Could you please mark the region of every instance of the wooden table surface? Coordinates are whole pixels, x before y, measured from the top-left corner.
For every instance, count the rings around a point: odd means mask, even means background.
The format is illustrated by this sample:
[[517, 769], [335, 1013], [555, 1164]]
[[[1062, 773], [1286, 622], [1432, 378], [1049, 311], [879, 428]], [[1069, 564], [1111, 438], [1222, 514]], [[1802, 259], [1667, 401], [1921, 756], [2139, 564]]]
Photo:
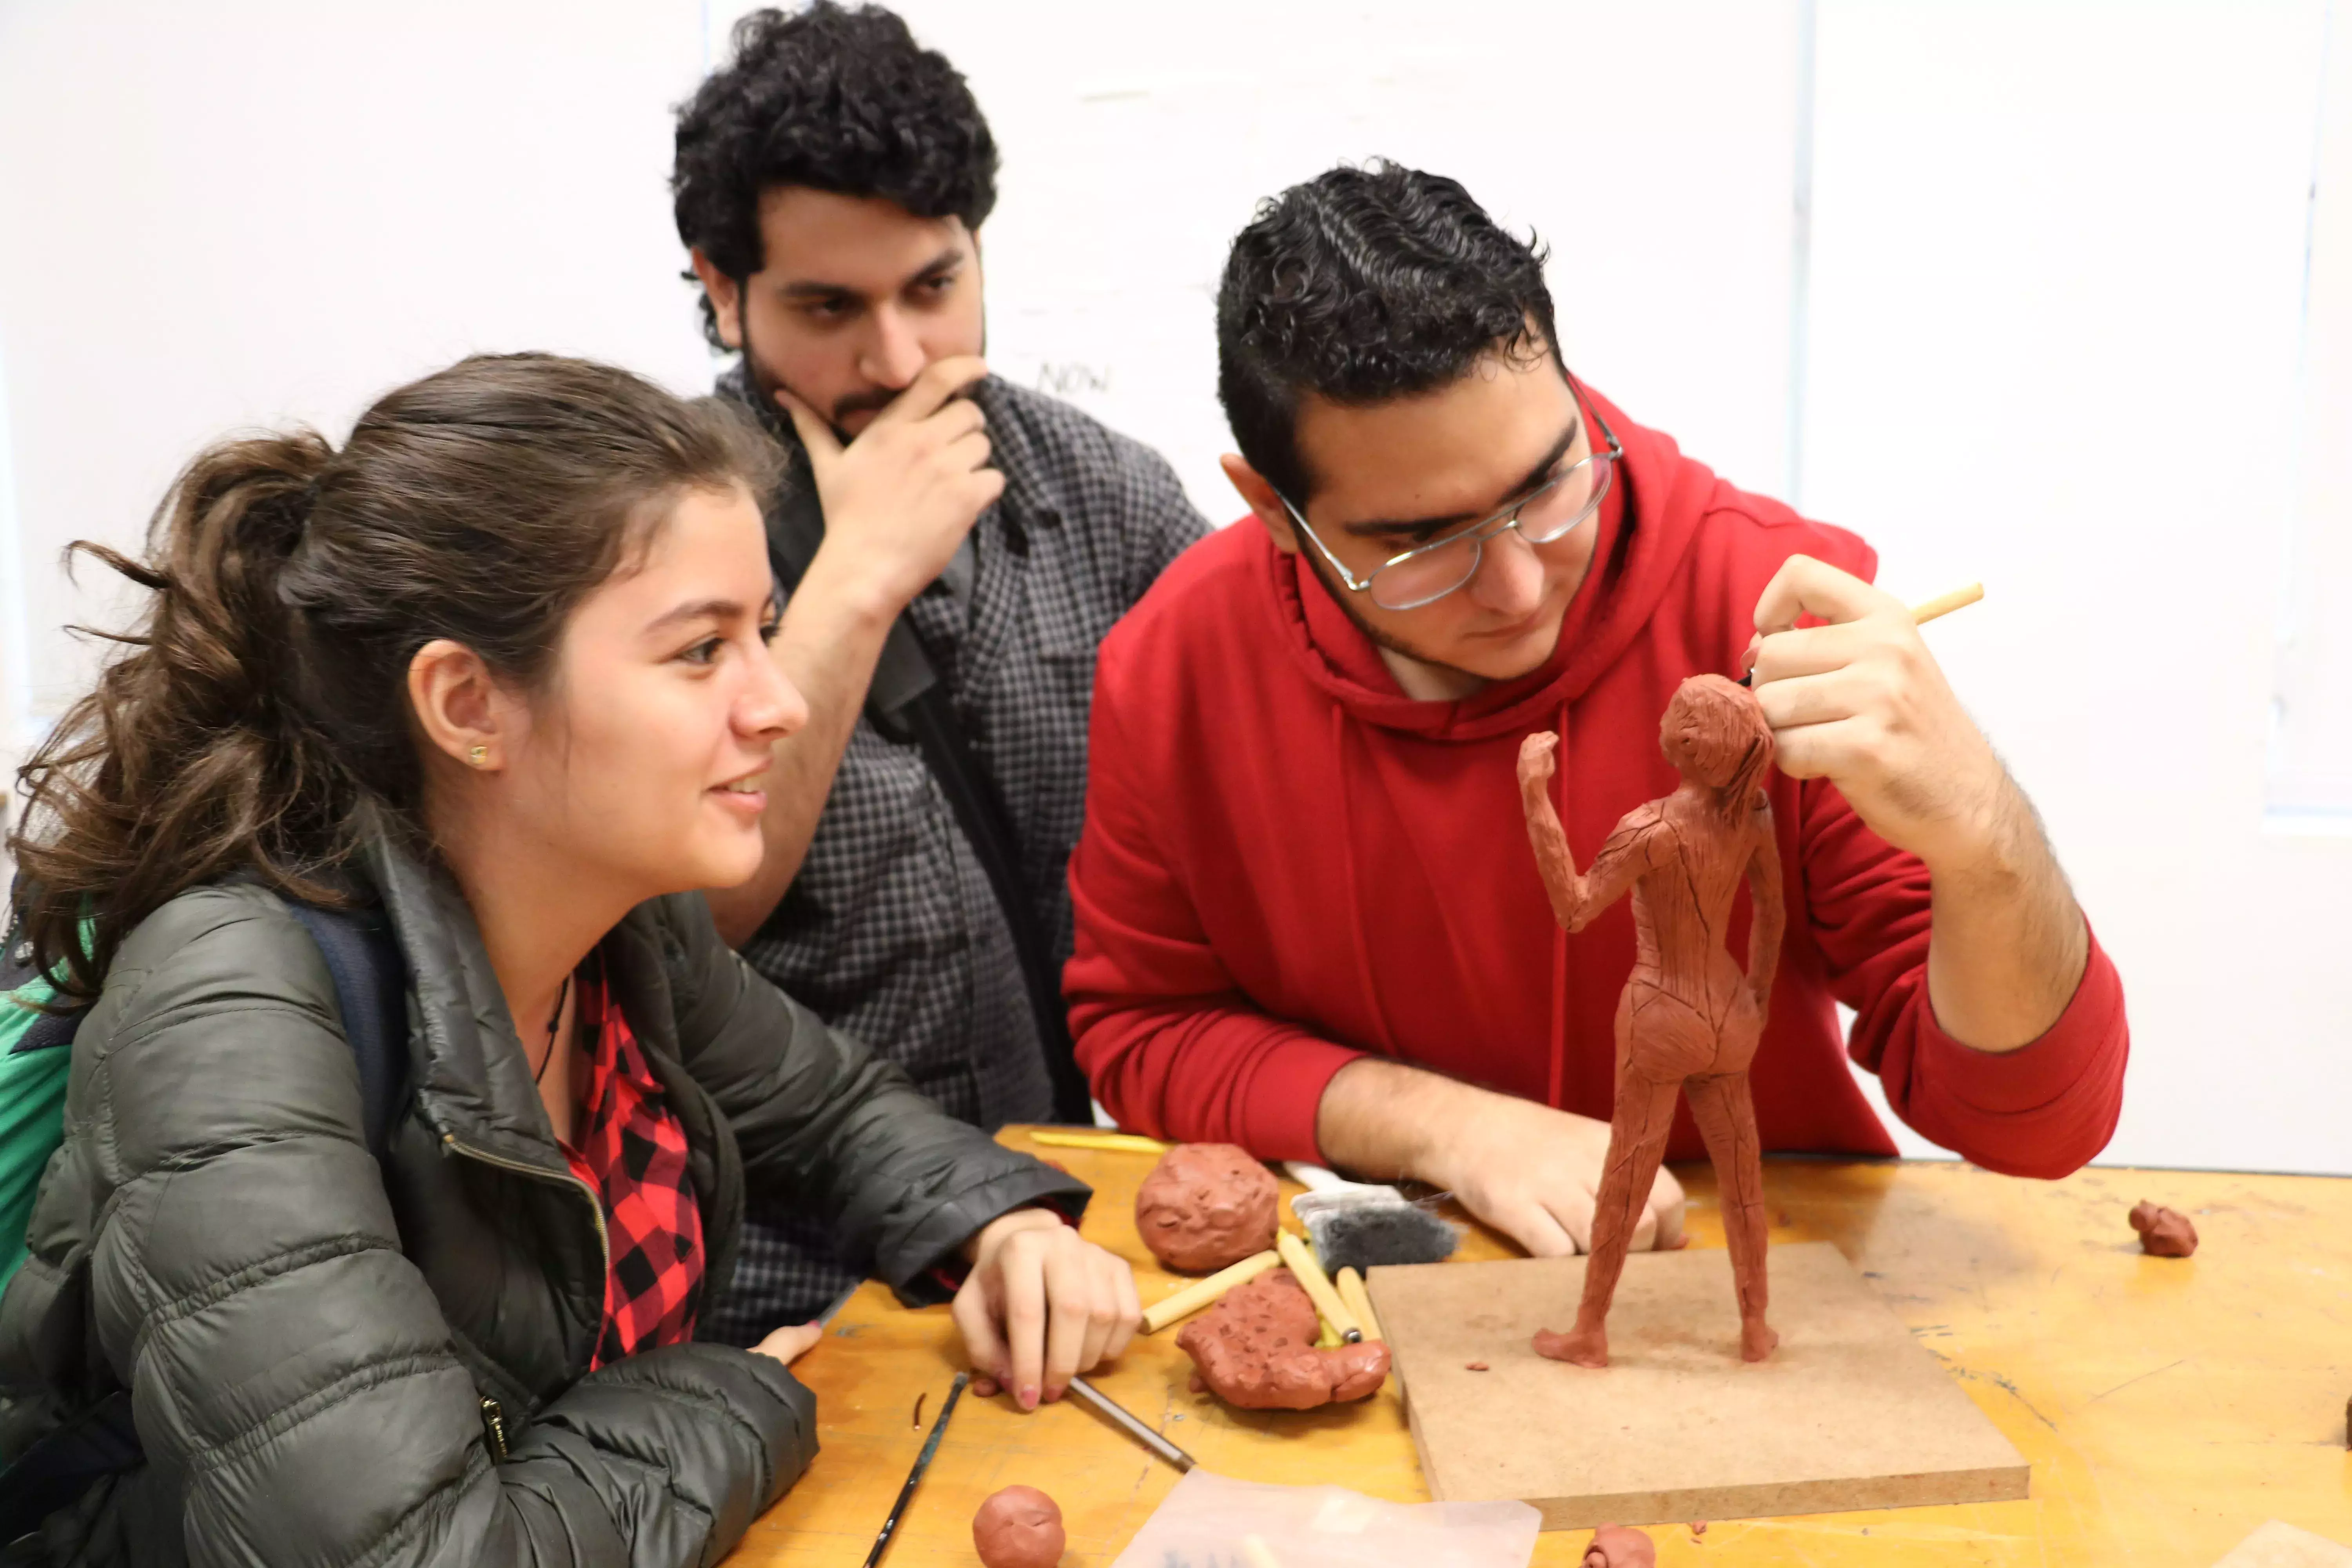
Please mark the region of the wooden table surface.
[[[1776, 1241], [1832, 1241], [2032, 1464], [2030, 1501], [1712, 1523], [1702, 1540], [1682, 1527], [1652, 1527], [1662, 1564], [2146, 1564], [2205, 1568], [2269, 1517], [2352, 1543], [2352, 1457], [2346, 1448], [2346, 1399], [2352, 1394], [2352, 1179], [2094, 1169], [2055, 1184], [2007, 1179], [1958, 1164], [1772, 1160], [1765, 1172]], [[730, 1563], [813, 1568], [861, 1564], [962, 1360], [945, 1308], [909, 1312], [868, 1283], [796, 1369], [818, 1394], [823, 1450], [810, 1474], [754, 1528]], [[975, 1568], [969, 1520], [986, 1494], [1013, 1482], [1041, 1486], [1062, 1503], [1071, 1543], [1061, 1568], [1107, 1568], [1178, 1479], [1171, 1467], [1069, 1400], [1024, 1416], [1006, 1400], [964, 1398], [886, 1563], [895, 1568]], [[1238, 1413], [1187, 1390], [1188, 1363], [1171, 1330], [1144, 1338], [1096, 1384], [1222, 1475], [1294, 1484], [1339, 1483], [1386, 1500], [1428, 1500], [1394, 1383], [1370, 1402], [1306, 1413]], [[1177, 1285], [1139, 1246], [1131, 1204], [1150, 1156], [1037, 1147], [1018, 1129], [1003, 1141], [1055, 1161], [1096, 1187], [1085, 1234], [1132, 1261], [1147, 1305]], [[2202, 1244], [2189, 1261], [2144, 1258], [2125, 1215], [2144, 1196], [2190, 1214]], [[1723, 1245], [1710, 1173], [1682, 1167], [1694, 1246]], [[1542, 1535], [1536, 1563], [1576, 1564], [1586, 1531]], [[1474, 1232], [1460, 1257], [1511, 1257], [1509, 1246]], [[911, 1424], [917, 1396], [925, 1393], [923, 1431]]]

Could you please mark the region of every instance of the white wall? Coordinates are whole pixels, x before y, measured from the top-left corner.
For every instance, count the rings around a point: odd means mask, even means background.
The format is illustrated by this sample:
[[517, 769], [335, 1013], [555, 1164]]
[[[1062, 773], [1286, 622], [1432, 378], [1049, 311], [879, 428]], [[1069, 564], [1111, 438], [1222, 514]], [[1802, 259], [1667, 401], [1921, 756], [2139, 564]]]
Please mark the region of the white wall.
[[[1236, 513], [1220, 476], [1209, 297], [1225, 243], [1259, 197], [1341, 159], [1386, 154], [1454, 174], [1499, 215], [1549, 239], [1563, 339], [1583, 374], [1727, 473], [1872, 536], [1891, 587], [1919, 595], [1981, 576], [1990, 599], [1930, 634], [1958, 683], [2036, 797], [2132, 994], [2137, 1050], [2114, 1161], [2352, 1172], [2340, 1117], [2352, 1005], [2330, 972], [2352, 929], [2333, 889], [2352, 871], [2352, 842], [2263, 827], [2286, 752], [2346, 742], [2326, 715], [2289, 732], [2273, 722], [2283, 680], [2318, 663], [2299, 691], [2345, 687], [2345, 643], [2279, 645], [2294, 588], [2343, 574], [2352, 484], [2342, 472], [2352, 341], [2344, 243], [2304, 304], [2306, 238], [2316, 234], [2312, 199], [2325, 0], [1682, 1], [1669, 5], [1202, 2], [1183, 6], [908, 0], [905, 13], [970, 75], [1004, 148], [1003, 201], [985, 233], [993, 363], [1159, 445], [1213, 518]], [[236, 424], [301, 416], [338, 434], [370, 394], [472, 348], [549, 347], [612, 357], [688, 389], [709, 376], [667, 216], [667, 111], [724, 42], [731, 0], [509, 0], [502, 5], [16, 0], [0, 16], [0, 683], [13, 724], [51, 710], [88, 670], [58, 626], [92, 610], [51, 565], [70, 536], [132, 541], [167, 476], [205, 437]]]

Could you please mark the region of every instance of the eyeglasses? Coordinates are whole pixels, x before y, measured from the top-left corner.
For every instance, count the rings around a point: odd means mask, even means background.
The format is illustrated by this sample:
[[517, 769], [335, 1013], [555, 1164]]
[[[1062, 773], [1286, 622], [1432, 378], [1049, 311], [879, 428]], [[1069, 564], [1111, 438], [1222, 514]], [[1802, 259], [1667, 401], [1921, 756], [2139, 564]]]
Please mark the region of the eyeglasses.
[[[1326, 546], [1298, 509], [1286, 497], [1279, 498], [1294, 521], [1351, 593], [1371, 592], [1373, 603], [1385, 610], [1401, 611], [1421, 608], [1463, 587], [1476, 574], [1483, 559], [1483, 544], [1508, 529], [1517, 529], [1526, 543], [1538, 546], [1559, 540], [1594, 514], [1605, 498], [1624, 449], [1603, 417], [1594, 416], [1607, 449], [1589, 454], [1500, 511], [1454, 534], [1394, 555], [1360, 579]], [[1581, 391], [1570, 378], [1572, 396]]]

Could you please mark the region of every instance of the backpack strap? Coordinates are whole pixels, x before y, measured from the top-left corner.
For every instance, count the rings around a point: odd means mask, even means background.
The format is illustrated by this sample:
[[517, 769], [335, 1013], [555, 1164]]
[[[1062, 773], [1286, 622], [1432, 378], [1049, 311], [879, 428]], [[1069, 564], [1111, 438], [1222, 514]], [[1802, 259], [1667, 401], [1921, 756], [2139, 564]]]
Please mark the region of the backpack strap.
[[362, 1126], [368, 1149], [381, 1160], [408, 1100], [408, 1037], [404, 962], [383, 909], [331, 908], [289, 900], [286, 906], [309, 932], [320, 952], [333, 983], [348, 1040], [355, 1057], [362, 1095]]

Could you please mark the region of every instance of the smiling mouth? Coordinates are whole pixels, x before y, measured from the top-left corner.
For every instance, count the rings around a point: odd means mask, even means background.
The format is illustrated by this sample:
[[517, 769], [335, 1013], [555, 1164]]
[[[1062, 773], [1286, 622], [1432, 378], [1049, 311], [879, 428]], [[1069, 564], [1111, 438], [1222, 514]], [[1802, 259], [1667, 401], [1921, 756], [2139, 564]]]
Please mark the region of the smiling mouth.
[[763, 771], [716, 786], [720, 792], [742, 795], [751, 795], [761, 793], [764, 787], [766, 774]]

